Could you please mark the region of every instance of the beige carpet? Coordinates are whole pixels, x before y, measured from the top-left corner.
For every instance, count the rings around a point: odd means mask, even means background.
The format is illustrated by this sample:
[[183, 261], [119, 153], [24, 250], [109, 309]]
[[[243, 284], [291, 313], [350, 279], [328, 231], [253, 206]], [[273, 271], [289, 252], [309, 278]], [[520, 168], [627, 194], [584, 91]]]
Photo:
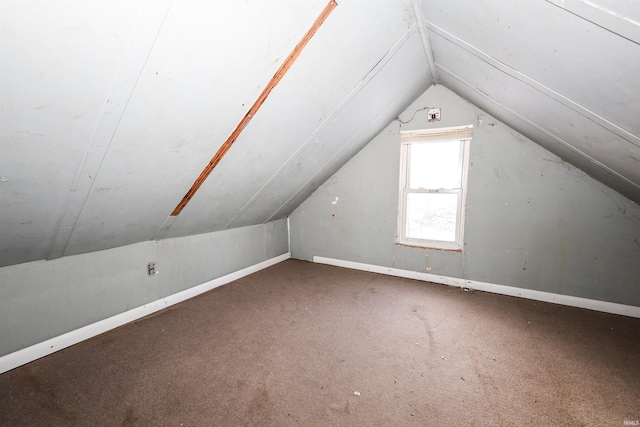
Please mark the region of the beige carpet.
[[14, 370], [0, 375], [0, 426], [484, 426], [546, 426], [620, 426], [640, 420], [640, 320], [548, 304], [297, 261], [289, 260], [156, 314]]

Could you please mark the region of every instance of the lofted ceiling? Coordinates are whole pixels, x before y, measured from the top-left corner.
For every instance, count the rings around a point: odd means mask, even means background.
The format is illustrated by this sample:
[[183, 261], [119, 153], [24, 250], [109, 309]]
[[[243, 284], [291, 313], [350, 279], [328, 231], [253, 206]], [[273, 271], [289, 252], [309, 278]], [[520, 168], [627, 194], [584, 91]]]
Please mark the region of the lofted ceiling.
[[0, 0], [0, 266], [106, 249], [147, 240], [183, 236], [267, 222], [284, 217], [432, 84], [444, 85], [574, 165], [633, 200], [640, 203], [640, 61], [640, 8], [631, 0], [532, 0], [521, 3], [507, 0], [344, 0], [330, 13], [226, 153], [178, 216], [170, 215], [327, 5], [327, 1], [307, 0], [207, 2], [195, 0], [42, 0]]
[[498, 0], [422, 0], [424, 23], [435, 62], [435, 80], [557, 155], [635, 202], [640, 203], [640, 59], [640, 2], [633, 0], [536, 0], [520, 1]]

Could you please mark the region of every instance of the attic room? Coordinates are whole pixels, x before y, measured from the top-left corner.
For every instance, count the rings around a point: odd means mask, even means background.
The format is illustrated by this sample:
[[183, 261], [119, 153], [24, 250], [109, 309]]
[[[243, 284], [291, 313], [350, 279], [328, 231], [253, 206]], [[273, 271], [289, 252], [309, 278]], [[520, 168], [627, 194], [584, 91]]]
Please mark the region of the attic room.
[[0, 0], [0, 425], [368, 425], [640, 425], [640, 23], [640, 6], [632, 0], [339, 0], [202, 2], [193, 0], [62, 1]]

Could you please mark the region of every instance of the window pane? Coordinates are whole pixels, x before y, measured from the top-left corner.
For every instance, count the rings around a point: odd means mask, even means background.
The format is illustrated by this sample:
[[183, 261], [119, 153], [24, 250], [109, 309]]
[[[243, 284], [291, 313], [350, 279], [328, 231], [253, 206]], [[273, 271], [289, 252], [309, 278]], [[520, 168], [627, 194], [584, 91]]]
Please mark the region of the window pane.
[[444, 188], [461, 188], [462, 171], [461, 156], [461, 151], [462, 143], [458, 141], [444, 142], [415, 143], [410, 145], [409, 188], [437, 189]]
[[406, 237], [410, 238], [454, 242], [456, 237], [456, 222], [458, 199], [458, 194], [442, 193], [408, 193], [406, 204], [406, 216], [405, 229]]

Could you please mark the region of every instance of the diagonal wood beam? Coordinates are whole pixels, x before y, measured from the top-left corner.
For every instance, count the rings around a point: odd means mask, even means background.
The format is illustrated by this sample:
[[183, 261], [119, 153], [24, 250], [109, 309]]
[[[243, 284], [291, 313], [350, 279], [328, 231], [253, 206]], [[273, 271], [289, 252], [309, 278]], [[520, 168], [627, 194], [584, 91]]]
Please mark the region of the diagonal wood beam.
[[298, 43], [279, 68], [254, 103], [227, 139], [218, 150], [210, 161], [195, 181], [192, 186], [170, 215], [174, 217], [179, 215], [182, 210], [192, 198], [217, 165], [225, 155], [250, 121], [255, 115], [270, 94], [291, 67], [307, 44], [337, 5], [336, 0], [330, 0], [313, 24]]

